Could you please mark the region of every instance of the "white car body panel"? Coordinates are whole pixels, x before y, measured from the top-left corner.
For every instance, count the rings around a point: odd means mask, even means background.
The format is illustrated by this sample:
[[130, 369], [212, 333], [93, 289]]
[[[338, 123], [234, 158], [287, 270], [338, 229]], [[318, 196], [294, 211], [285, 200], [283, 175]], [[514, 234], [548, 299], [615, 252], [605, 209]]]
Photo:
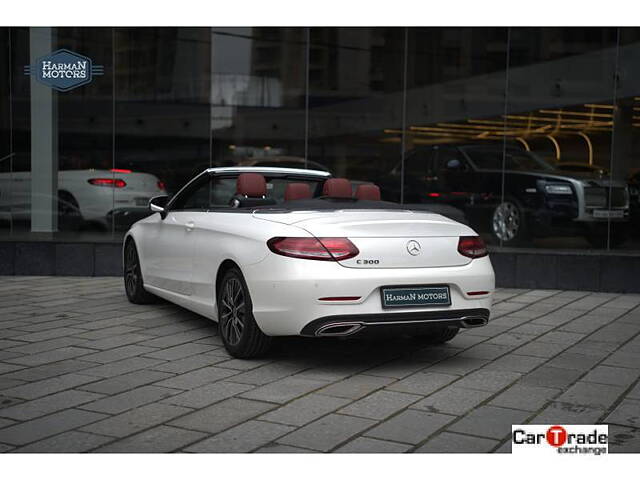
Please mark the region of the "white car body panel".
[[[215, 211], [169, 211], [164, 220], [158, 212], [136, 223], [124, 239], [133, 239], [137, 246], [145, 287], [148, 291], [216, 321], [216, 278], [223, 262], [231, 261], [239, 267], [246, 281], [253, 304], [253, 314], [260, 329], [267, 335], [299, 335], [305, 326], [315, 320], [336, 315], [370, 315], [391, 313], [382, 307], [380, 287], [400, 285], [446, 285], [450, 287], [451, 305], [394, 308], [392, 313], [433, 312], [491, 308], [491, 295], [495, 287], [493, 270], [488, 256], [471, 260], [457, 252], [458, 237], [477, 235], [471, 228], [436, 214], [404, 210], [360, 210], [268, 212], [262, 211], [219, 210]], [[361, 252], [358, 256], [341, 262], [312, 260], [286, 257], [270, 252], [266, 242], [273, 237], [315, 237], [348, 237]], [[308, 173], [312, 171], [258, 167], [215, 169], [209, 173], [288, 171]], [[422, 247], [421, 255], [413, 256], [406, 251], [408, 240], [417, 240]], [[360, 297], [357, 301], [321, 302], [320, 298], [338, 296]], [[379, 264], [357, 264], [361, 259], [379, 259]], [[472, 296], [466, 292], [488, 291], [486, 295]]]
[[[115, 209], [146, 207], [150, 198], [161, 195], [166, 195], [166, 191], [158, 187], [158, 178], [152, 174], [136, 172], [126, 173], [107, 170], [63, 170], [58, 172], [58, 191], [65, 191], [71, 194], [77, 202], [81, 214], [84, 220], [106, 223], [108, 213]], [[10, 210], [12, 216], [17, 219], [28, 219], [31, 213], [31, 172], [0, 173], [0, 191], [4, 193], [0, 197], [0, 210], [7, 212]], [[91, 185], [88, 180], [95, 178], [110, 178], [121, 179], [126, 182], [126, 187], [120, 188]]]

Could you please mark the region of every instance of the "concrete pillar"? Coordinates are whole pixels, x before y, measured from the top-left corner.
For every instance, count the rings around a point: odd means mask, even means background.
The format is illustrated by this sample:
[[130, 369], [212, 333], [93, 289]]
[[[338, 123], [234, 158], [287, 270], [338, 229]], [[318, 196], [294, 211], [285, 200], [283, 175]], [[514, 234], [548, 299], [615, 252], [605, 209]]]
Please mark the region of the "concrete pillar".
[[[57, 232], [58, 212], [57, 200], [58, 184], [58, 142], [57, 119], [57, 93], [49, 87], [37, 82], [35, 72], [32, 72], [30, 84], [31, 92], [30, 98], [31, 114], [31, 232]], [[30, 28], [30, 65], [35, 66], [37, 59], [53, 51], [53, 35], [52, 28], [39, 28]]]

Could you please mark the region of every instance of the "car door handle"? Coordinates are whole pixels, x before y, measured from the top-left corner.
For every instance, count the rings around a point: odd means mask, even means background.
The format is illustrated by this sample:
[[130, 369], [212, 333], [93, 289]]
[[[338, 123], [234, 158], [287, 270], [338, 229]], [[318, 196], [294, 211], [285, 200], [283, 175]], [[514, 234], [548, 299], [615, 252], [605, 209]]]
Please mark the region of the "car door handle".
[[187, 232], [193, 231], [195, 227], [195, 223], [192, 221], [190, 221], [185, 224], [185, 228]]

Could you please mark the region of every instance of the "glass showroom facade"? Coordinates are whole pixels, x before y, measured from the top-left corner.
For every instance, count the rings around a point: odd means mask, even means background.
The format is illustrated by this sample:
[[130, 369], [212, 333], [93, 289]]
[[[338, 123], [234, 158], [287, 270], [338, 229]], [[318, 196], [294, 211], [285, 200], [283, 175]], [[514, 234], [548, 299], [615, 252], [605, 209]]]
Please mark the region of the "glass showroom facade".
[[[278, 165], [323, 169], [356, 182], [374, 182], [382, 188], [383, 198], [421, 209], [438, 211], [470, 224], [495, 246], [552, 249], [640, 250], [640, 202], [640, 28], [112, 28], [19, 28], [0, 28], [0, 241], [44, 240], [110, 242], [119, 240], [131, 223], [149, 213], [145, 206], [152, 195], [175, 192], [193, 176], [209, 166]], [[63, 48], [89, 58], [97, 68], [91, 82], [66, 91], [57, 91], [37, 82], [28, 68], [38, 57]]]

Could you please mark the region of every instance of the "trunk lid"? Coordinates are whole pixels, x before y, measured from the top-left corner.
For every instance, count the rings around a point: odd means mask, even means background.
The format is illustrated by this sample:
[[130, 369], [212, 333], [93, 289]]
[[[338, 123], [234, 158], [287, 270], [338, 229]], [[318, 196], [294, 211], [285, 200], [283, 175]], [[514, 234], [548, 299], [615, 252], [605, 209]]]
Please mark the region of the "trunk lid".
[[343, 266], [351, 268], [415, 268], [455, 266], [468, 264], [472, 260], [459, 254], [457, 248], [459, 236], [476, 235], [474, 231], [468, 227], [436, 214], [406, 210], [387, 211], [355, 210], [273, 213], [257, 212], [253, 215], [260, 219], [298, 226], [316, 237], [347, 237], [354, 243], [360, 252], [356, 257], [338, 262]]

